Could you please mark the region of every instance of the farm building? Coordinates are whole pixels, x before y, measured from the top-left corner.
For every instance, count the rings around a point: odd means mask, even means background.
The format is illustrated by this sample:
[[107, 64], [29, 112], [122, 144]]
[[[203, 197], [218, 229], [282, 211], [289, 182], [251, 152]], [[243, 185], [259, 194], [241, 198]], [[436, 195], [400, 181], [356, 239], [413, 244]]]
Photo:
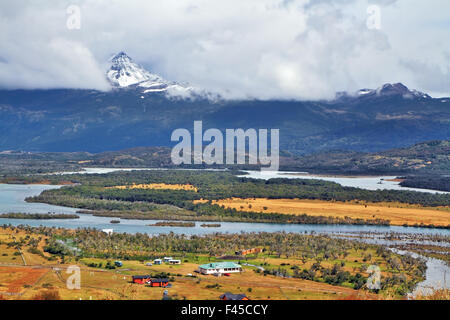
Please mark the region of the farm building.
[[238, 251], [235, 252], [236, 255], [244, 256], [250, 254], [258, 253], [262, 252], [262, 249], [260, 248], [252, 248], [250, 249], [246, 249]]
[[167, 263], [171, 260], [173, 260], [173, 258], [171, 257], [164, 257], [163, 260], [166, 264]]
[[132, 276], [132, 282], [135, 283], [140, 284], [144, 284], [149, 283], [150, 280], [151, 282], [151, 276], [149, 275], [138, 275], [136, 276]]
[[167, 287], [169, 284], [169, 280], [166, 278], [153, 278], [149, 275], [138, 275], [136, 276], [132, 276], [132, 279], [133, 283], [142, 284], [148, 284], [152, 287]]
[[155, 259], [153, 262], [153, 264], [157, 265], [161, 265], [162, 264], [162, 260], [160, 259]]
[[107, 233], [105, 234], [111, 235], [115, 232], [114, 231], [113, 229], [102, 229], [102, 232]]
[[169, 264], [176, 265], [181, 264], [181, 260], [171, 259], [173, 260], [169, 260]]
[[154, 278], [150, 279], [149, 285], [152, 287], [167, 287], [169, 284], [169, 280], [166, 278]]
[[233, 262], [222, 262], [220, 263], [212, 263], [204, 264], [199, 266], [198, 270], [200, 273], [208, 275], [209, 274], [222, 274], [233, 273], [242, 272], [242, 266]]
[[223, 293], [220, 297], [221, 300], [249, 300], [249, 298], [244, 294], [233, 294], [229, 292]]

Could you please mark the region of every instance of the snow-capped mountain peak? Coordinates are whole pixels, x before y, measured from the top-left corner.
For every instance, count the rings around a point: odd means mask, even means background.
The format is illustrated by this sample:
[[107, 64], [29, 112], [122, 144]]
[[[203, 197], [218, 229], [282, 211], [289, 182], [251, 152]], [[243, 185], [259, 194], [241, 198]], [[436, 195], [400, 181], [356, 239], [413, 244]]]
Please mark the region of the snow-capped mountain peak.
[[120, 52], [112, 57], [110, 60], [111, 66], [107, 73], [107, 79], [111, 82], [113, 86], [120, 87], [126, 87], [142, 83], [147, 82], [162, 84], [167, 82], [159, 76], [151, 73], [141, 66], [137, 64], [124, 52]]
[[[138, 89], [142, 89], [141, 93], [146, 94], [162, 92], [171, 97], [186, 98], [190, 98], [201, 95], [205, 95], [204, 92], [189, 86], [180, 84], [175, 82], [169, 81], [156, 74], [150, 72], [140, 65], [136, 63], [124, 52], [120, 52], [111, 58], [110, 59], [110, 67], [106, 74], [107, 78], [114, 88], [123, 88], [134, 87]], [[140, 96], [144, 98], [146, 96]]]

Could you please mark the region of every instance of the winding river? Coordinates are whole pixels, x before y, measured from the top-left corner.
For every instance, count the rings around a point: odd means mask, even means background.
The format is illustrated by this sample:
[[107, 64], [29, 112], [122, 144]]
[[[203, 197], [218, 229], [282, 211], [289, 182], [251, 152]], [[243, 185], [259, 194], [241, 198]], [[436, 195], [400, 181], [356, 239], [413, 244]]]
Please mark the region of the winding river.
[[[160, 227], [148, 226], [149, 221], [141, 220], [129, 220], [121, 219], [119, 224], [111, 224], [112, 217], [96, 217], [89, 214], [80, 214], [80, 219], [50, 220], [32, 220], [8, 219], [0, 218], [0, 224], [58, 227], [67, 228], [83, 228], [112, 229], [116, 232], [141, 233], [152, 235], [171, 232], [179, 234], [194, 235], [200, 235], [218, 232], [227, 233], [254, 232], [282, 232], [305, 233], [320, 233], [334, 235], [378, 234], [393, 233], [439, 235], [450, 237], [450, 229], [415, 228], [398, 226], [371, 226], [349, 225], [314, 225], [222, 222], [220, 227], [204, 228], [200, 226], [203, 222], [196, 221], [195, 227]], [[71, 214], [76, 213], [78, 209], [38, 203], [28, 203], [23, 200], [27, 197], [39, 195], [42, 191], [62, 187], [47, 185], [24, 185], [0, 184], [0, 213], [18, 212], [27, 213], [64, 213]], [[343, 185], [362, 188], [371, 190], [382, 189], [406, 190], [395, 182], [385, 181], [394, 177], [346, 177], [316, 176], [303, 173], [271, 173], [250, 171], [246, 177], [265, 179], [278, 177], [297, 178], [322, 179], [339, 183]], [[425, 281], [417, 286], [417, 290], [425, 291], [431, 288], [450, 287], [450, 268], [444, 261], [428, 258], [427, 263], [428, 267]], [[83, 173], [89, 174], [96, 173], [106, 173], [121, 170], [105, 168], [91, 168]], [[360, 240], [362, 241], [380, 243], [375, 237]], [[409, 188], [415, 191], [431, 192], [435, 191]]]

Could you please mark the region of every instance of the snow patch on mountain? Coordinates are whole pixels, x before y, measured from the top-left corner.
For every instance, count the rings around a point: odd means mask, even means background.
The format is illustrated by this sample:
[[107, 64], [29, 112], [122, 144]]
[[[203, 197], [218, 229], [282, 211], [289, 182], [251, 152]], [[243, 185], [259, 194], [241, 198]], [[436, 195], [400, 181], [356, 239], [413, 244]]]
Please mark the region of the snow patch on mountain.
[[340, 100], [345, 99], [350, 99], [359, 98], [364, 99], [380, 97], [401, 96], [406, 99], [432, 99], [432, 97], [425, 93], [415, 90], [411, 90], [407, 87], [401, 83], [389, 84], [391, 83], [387, 83], [382, 86], [376, 89], [362, 89], [356, 92], [351, 94], [346, 92], [340, 92], [336, 95], [336, 99]]
[[169, 81], [156, 74], [151, 73], [143, 67], [136, 63], [124, 52], [120, 52], [112, 57], [110, 60], [111, 65], [109, 69], [106, 73], [107, 78], [113, 87], [118, 88], [128, 88], [132, 87], [138, 89], [142, 89], [141, 94], [161, 93], [165, 93], [167, 97], [174, 98], [181, 98], [185, 99], [200, 96], [209, 95], [202, 91], [193, 87], [175, 82]]

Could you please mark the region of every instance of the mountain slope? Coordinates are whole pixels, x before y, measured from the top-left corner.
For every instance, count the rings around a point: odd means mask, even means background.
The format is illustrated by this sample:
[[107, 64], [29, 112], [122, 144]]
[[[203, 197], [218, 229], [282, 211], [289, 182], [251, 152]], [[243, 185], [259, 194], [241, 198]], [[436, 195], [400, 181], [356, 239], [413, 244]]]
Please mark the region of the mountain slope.
[[[189, 98], [197, 94], [201, 94], [203, 93], [199, 90], [190, 86], [180, 84], [175, 82], [169, 81], [156, 74], [151, 73], [141, 66], [136, 63], [124, 52], [120, 52], [110, 59], [111, 66], [106, 73], [107, 78], [114, 88], [125, 88], [132, 87], [143, 88], [139, 91], [143, 94], [159, 92], [164, 92], [169, 97], [174, 97]], [[145, 98], [145, 96], [141, 96], [141, 98]]]
[[100, 152], [107, 150], [117, 150], [141, 146], [169, 146], [174, 144], [169, 140], [173, 129], [186, 128], [192, 132], [194, 120], [203, 120], [203, 129], [216, 128], [223, 130], [230, 128], [280, 129], [280, 148], [299, 154], [340, 149], [362, 152], [371, 152], [407, 146], [423, 141], [450, 139], [450, 99], [434, 99], [424, 93], [409, 89], [402, 84], [386, 84], [377, 89], [365, 89], [353, 94], [339, 93], [334, 101], [295, 101], [223, 100], [199, 89], [169, 81], [144, 69], [122, 52], [111, 58], [111, 66], [106, 75], [113, 87], [112, 91], [104, 92], [89, 90], [62, 89], [56, 90], [0, 90], [0, 150], [61, 151], [77, 151]]
[[203, 128], [280, 128], [281, 148], [301, 154], [324, 150], [376, 151], [405, 146], [428, 140], [450, 140], [450, 100], [432, 99], [405, 99], [401, 97], [380, 97], [371, 101], [331, 102], [267, 101], [225, 101], [213, 102], [207, 99], [169, 99], [164, 92], [154, 92], [142, 98], [141, 88], [127, 88], [127, 90], [113, 90], [108, 93], [88, 90], [28, 90], [0, 91], [0, 150], [16, 149], [40, 151], [86, 151], [97, 152], [123, 149], [138, 146], [171, 146], [170, 133], [177, 128], [186, 128], [192, 132], [193, 120], [204, 120]]
[[126, 87], [131, 85], [140, 84], [145, 82], [151, 85], [166, 86], [168, 85], [167, 81], [166, 81], [159, 76], [151, 73], [144, 69], [144, 68], [133, 62], [131, 58], [124, 52], [121, 52], [116, 55], [110, 59], [111, 66], [106, 75], [109, 81], [115, 86], [122, 87]]

